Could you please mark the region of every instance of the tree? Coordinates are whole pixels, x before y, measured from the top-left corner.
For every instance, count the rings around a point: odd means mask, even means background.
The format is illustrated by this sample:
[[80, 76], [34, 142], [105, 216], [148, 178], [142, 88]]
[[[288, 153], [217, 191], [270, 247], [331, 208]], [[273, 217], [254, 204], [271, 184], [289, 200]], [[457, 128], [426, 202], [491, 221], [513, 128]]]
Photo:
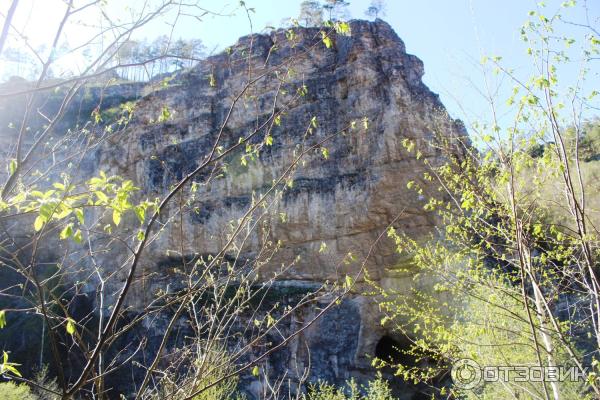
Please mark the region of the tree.
[[153, 54], [155, 54], [156, 61], [155, 61], [158, 65], [158, 69], [155, 73], [160, 75], [168, 71], [168, 53], [171, 45], [170, 38], [166, 35], [160, 35], [152, 42]]
[[189, 54], [188, 67], [190, 67], [196, 63], [204, 57], [205, 57], [205, 51], [206, 49], [201, 39], [191, 39], [188, 44], [189, 48]]
[[185, 64], [185, 60], [190, 59], [191, 55], [190, 49], [187, 42], [180, 38], [173, 45], [170, 52], [173, 56], [173, 64], [176, 70], [183, 68]]
[[349, 14], [348, 7], [350, 3], [344, 0], [325, 0], [325, 4], [323, 5], [323, 9], [328, 13], [328, 19], [332, 21], [347, 20], [349, 19]]
[[2, 56], [3, 66], [2, 76], [6, 78], [16, 75], [16, 76], [29, 77], [31, 72], [27, 68], [33, 61], [28, 53], [18, 48], [9, 47], [4, 49]]
[[[117, 60], [120, 65], [126, 65], [135, 63], [139, 52], [139, 44], [137, 41], [129, 40], [123, 43], [122, 43], [118, 50], [117, 55]], [[135, 79], [135, 72], [133, 68], [125, 67], [122, 72], [125, 79]]]
[[[456, 375], [453, 383], [434, 389], [457, 398], [529, 398], [540, 399], [595, 398], [599, 395], [598, 364], [600, 357], [600, 286], [598, 282], [600, 239], [597, 214], [589, 205], [598, 201], [590, 185], [598, 165], [583, 162], [581, 141], [585, 118], [598, 109], [597, 84], [588, 73], [595, 68], [600, 50], [597, 30], [587, 22], [585, 6], [578, 10], [585, 18], [578, 22], [574, 2], [566, 2], [556, 11], [541, 7], [529, 13], [530, 17], [520, 31], [531, 59], [532, 75], [521, 77], [498, 56], [483, 58], [483, 70], [488, 80], [489, 69], [515, 85], [504, 102], [491, 93], [486, 95], [493, 113], [490, 121], [476, 121], [471, 125], [473, 141], [451, 142], [434, 125], [431, 130], [438, 133], [435, 143], [448, 161], [440, 165], [429, 165], [423, 180], [437, 182], [441, 194], [426, 197], [424, 207], [439, 217], [444, 227], [441, 235], [423, 242], [392, 229], [388, 233], [408, 260], [406, 268], [415, 268], [419, 276], [435, 276], [431, 293], [425, 293], [417, 282], [410, 293], [381, 289], [389, 315], [385, 320], [413, 342], [410, 351], [422, 365], [398, 365], [397, 374], [405, 378], [431, 384], [446, 371], [468, 359], [475, 363], [474, 376], [482, 377], [480, 367], [506, 367], [556, 368], [566, 366], [576, 368], [586, 377], [578, 382], [548, 379], [521, 382], [513, 376], [495, 381], [484, 381], [473, 389]], [[572, 78], [560, 73], [562, 64], [576, 57], [583, 65], [579, 85], [566, 89], [558, 83]], [[568, 37], [562, 29], [572, 24], [581, 27], [581, 37]], [[495, 116], [506, 112], [515, 119], [505, 126]], [[406, 141], [406, 152], [414, 153], [414, 143]], [[419, 183], [411, 182], [408, 187], [422, 193]], [[581, 49], [573, 49], [573, 43], [580, 43]]]
[[381, 13], [382, 17], [383, 16], [385, 15], [385, 11], [386, 7], [384, 0], [372, 0], [368, 8], [365, 12], [365, 15], [371, 18], [377, 19]]
[[303, 1], [300, 5], [300, 14], [298, 20], [306, 26], [306, 27], [321, 26], [323, 22], [323, 10], [320, 3], [317, 1]]

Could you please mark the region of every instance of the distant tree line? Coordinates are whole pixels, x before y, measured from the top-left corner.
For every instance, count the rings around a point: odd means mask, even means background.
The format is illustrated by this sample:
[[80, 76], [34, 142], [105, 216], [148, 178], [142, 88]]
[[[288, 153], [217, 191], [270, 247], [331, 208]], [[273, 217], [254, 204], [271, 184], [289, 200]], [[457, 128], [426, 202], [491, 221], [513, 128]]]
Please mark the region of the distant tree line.
[[142, 81], [150, 79], [155, 76], [192, 66], [196, 62], [205, 55], [205, 47], [200, 39], [192, 39], [186, 40], [181, 38], [176, 41], [172, 42], [167, 35], [162, 35], [150, 42], [146, 40], [138, 41], [132, 40], [125, 42], [120, 48], [116, 60], [117, 65], [125, 66], [119, 70], [119, 75], [123, 78], [129, 80]]
[[[314, 26], [322, 26], [324, 18], [331, 21], [347, 20], [351, 17], [348, 8], [350, 2], [343, 0], [328, 0], [322, 1], [308, 0], [302, 2], [300, 6], [300, 13], [297, 21], [302, 25], [307, 27]], [[384, 15], [386, 6], [384, 0], [372, 0], [364, 14], [370, 18], [377, 18]]]
[[[166, 35], [161, 35], [151, 41], [147, 39], [139, 40], [128, 40], [122, 43], [115, 57], [110, 59], [111, 68], [116, 68], [117, 74], [125, 80], [142, 81], [149, 80], [158, 75], [172, 72], [176, 70], [190, 67], [205, 55], [205, 47], [201, 39], [179, 39], [174, 41]], [[306, 0], [301, 3], [298, 21], [302, 26], [321, 26], [325, 20], [335, 21], [346, 20], [351, 17], [348, 9], [350, 2], [343, 0]], [[32, 79], [39, 74], [39, 65], [33, 53], [24, 47], [8, 47], [3, 51], [0, 61], [0, 81], [7, 81], [12, 75], [28, 79]], [[384, 0], [373, 0], [365, 12], [366, 17], [375, 18], [384, 15], [386, 6]], [[49, 69], [46, 73], [47, 78], [63, 77], [73, 74], [67, 71], [56, 74]], [[67, 53], [58, 49], [54, 56], [58, 60]], [[86, 60], [92, 57], [88, 49], [83, 55]], [[36, 49], [36, 53], [40, 54], [44, 53], [44, 48]]]
[[[176, 70], [190, 67], [205, 55], [205, 47], [201, 39], [179, 39], [173, 42], [167, 35], [161, 35], [151, 41], [146, 39], [140, 40], [128, 40], [121, 44], [115, 56], [106, 64], [105, 68], [115, 68], [118, 75], [125, 80], [142, 81], [149, 80], [158, 75], [171, 72]], [[39, 65], [31, 51], [24, 48], [14, 47], [7, 47], [0, 58], [0, 81], [5, 81], [15, 76], [27, 79], [34, 79], [40, 72]], [[54, 56], [57, 60], [69, 53], [58, 48]], [[50, 68], [45, 75], [47, 79], [60, 77]], [[86, 60], [90, 59], [92, 55], [89, 49], [81, 55]], [[72, 73], [62, 72], [60, 78], [69, 77]], [[40, 54], [45, 52], [45, 48], [40, 48], [35, 51]]]

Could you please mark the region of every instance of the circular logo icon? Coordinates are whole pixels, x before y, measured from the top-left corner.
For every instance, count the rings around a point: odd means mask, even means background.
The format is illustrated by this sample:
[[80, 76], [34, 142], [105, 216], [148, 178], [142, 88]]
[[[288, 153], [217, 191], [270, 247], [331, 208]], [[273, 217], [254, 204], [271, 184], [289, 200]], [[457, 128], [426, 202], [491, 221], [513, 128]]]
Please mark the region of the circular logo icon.
[[456, 386], [462, 389], [472, 389], [476, 387], [481, 383], [482, 377], [482, 371], [478, 363], [470, 359], [458, 359], [453, 365], [451, 371], [451, 376]]

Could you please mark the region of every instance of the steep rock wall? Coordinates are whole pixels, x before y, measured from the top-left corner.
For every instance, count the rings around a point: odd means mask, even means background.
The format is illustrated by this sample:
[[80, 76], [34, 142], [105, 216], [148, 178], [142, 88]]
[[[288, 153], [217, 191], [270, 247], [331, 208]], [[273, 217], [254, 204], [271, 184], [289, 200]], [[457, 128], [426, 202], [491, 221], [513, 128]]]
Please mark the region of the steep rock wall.
[[[310, 155], [294, 174], [294, 182], [273, 209], [268, 238], [252, 237], [244, 251], [250, 257], [258, 252], [264, 240], [280, 240], [284, 246], [261, 271], [265, 279], [283, 263], [288, 263], [300, 256], [299, 261], [282, 276], [285, 286], [292, 287], [338, 279], [344, 275], [356, 273], [364, 261], [371, 278], [396, 289], [413, 285], [411, 274], [392, 271], [399, 261], [393, 244], [385, 238], [376, 241], [390, 224], [416, 238], [431, 232], [435, 222], [423, 209], [422, 199], [406, 187], [409, 181], [422, 182], [423, 163], [403, 149], [402, 143], [406, 138], [415, 141], [417, 150], [433, 163], [441, 157], [430, 144], [436, 130], [450, 137], [465, 136], [461, 122], [450, 120], [438, 98], [422, 83], [423, 63], [416, 57], [406, 53], [404, 44], [385, 21], [352, 21], [350, 36], [337, 35], [330, 49], [323, 44], [318, 29], [297, 28], [292, 42], [283, 30], [242, 38], [226, 52], [209, 58], [191, 70], [177, 75], [166, 88], [154, 92], [138, 101], [135, 120], [128, 132], [97, 155], [94, 167], [130, 177], [150, 194], [163, 193], [175, 182], [198, 166], [209, 151], [234, 99], [248, 81], [292, 57], [294, 76], [285, 86], [290, 93], [305, 85], [307, 94], [282, 116], [282, 124], [271, 132], [274, 144], [245, 167], [234, 156], [225, 175], [201, 189], [192, 210], [170, 224], [144, 256], [143, 270], [148, 279], [138, 286], [136, 298], [143, 305], [155, 290], [172, 282], [164, 269], [165, 249], [180, 249], [188, 255], [216, 253], [224, 243], [227, 223], [241, 217], [250, 206], [253, 193], [260, 193], [289, 166], [295, 149], [314, 116], [318, 122], [314, 135], [317, 139], [345, 128], [351, 121], [369, 117], [369, 128], [334, 137], [327, 145], [329, 156]], [[349, 377], [371, 374], [369, 355], [373, 355], [380, 338], [388, 334], [379, 324], [379, 315], [371, 300], [360, 295], [361, 285], [356, 294], [297, 339], [285, 355], [274, 361], [281, 369], [308, 362], [305, 345], [312, 349], [312, 376], [340, 382]], [[234, 109], [226, 125], [224, 143], [233, 143], [269, 116], [278, 83], [276, 76], [267, 74]], [[165, 106], [171, 114], [167, 122], [152, 124]], [[350, 252], [360, 261], [347, 266], [339, 262]], [[326, 243], [326, 251], [318, 250]]]
[[[423, 163], [402, 149], [402, 140], [412, 139], [425, 158], [434, 161], [439, 156], [430, 144], [434, 128], [450, 136], [464, 135], [462, 125], [448, 118], [440, 101], [422, 82], [423, 66], [419, 59], [406, 53], [404, 45], [387, 23], [352, 21], [350, 36], [337, 36], [331, 49], [321, 44], [317, 29], [295, 29], [296, 43], [292, 46], [281, 29], [270, 34], [243, 38], [226, 53], [211, 57], [190, 71], [177, 75], [165, 89], [158, 90], [137, 102], [136, 119], [129, 130], [96, 156], [89, 171], [100, 169], [130, 177], [150, 195], [164, 192], [176, 181], [199, 165], [208, 152], [234, 98], [248, 79], [248, 62], [230, 61], [244, 52], [251, 52], [252, 78], [292, 56], [295, 78], [286, 84], [291, 90], [306, 85], [307, 95], [282, 116], [282, 124], [271, 132], [274, 144], [245, 167], [232, 157], [227, 173], [199, 191], [193, 212], [187, 213], [183, 221], [174, 221], [148, 253], [144, 263], [147, 272], [157, 270], [165, 248], [180, 248], [182, 241], [190, 254], [217, 252], [223, 244], [223, 226], [244, 214], [251, 202], [253, 193], [260, 193], [289, 166], [292, 154], [313, 116], [319, 121], [314, 136], [321, 138], [365, 117], [369, 117], [369, 128], [336, 137], [326, 144], [329, 154], [327, 160], [319, 154], [310, 154], [294, 175], [293, 184], [273, 210], [270, 238], [283, 241], [283, 245], [272, 264], [302, 256], [297, 265], [286, 274], [285, 279], [316, 281], [334, 279], [353, 270], [340, 271], [336, 263], [350, 251], [359, 259], [364, 259], [377, 238], [395, 218], [394, 226], [415, 236], [429, 232], [435, 223], [422, 209], [424, 203], [405, 186], [410, 180], [422, 181]], [[243, 100], [235, 107], [225, 129], [223, 143], [234, 143], [269, 114], [278, 83], [274, 76], [268, 76], [249, 89], [251, 97]], [[393, 266], [397, 260], [394, 248], [383, 240], [366, 263], [373, 279], [383, 279], [385, 268]], [[172, 115], [166, 123], [148, 124], [165, 106]], [[260, 248], [260, 239], [246, 249], [250, 253]], [[327, 252], [318, 252], [322, 243], [327, 244]], [[210, 75], [216, 80], [213, 87], [210, 83]], [[278, 220], [283, 213], [286, 222]]]
[[[423, 210], [423, 199], [407, 188], [408, 181], [422, 182], [423, 162], [403, 149], [403, 140], [412, 140], [423, 157], [435, 164], [441, 156], [430, 143], [436, 131], [452, 138], [466, 135], [461, 123], [448, 117], [440, 100], [422, 83], [423, 64], [417, 57], [407, 54], [403, 43], [385, 21], [351, 21], [351, 35], [334, 35], [332, 46], [326, 47], [317, 28], [297, 28], [244, 37], [227, 51], [209, 58], [190, 70], [175, 74], [165, 84], [142, 91], [137, 84], [121, 97], [130, 100], [149, 92], [136, 100], [135, 115], [128, 128], [85, 158], [80, 173], [85, 177], [97, 174], [99, 170], [128, 177], [143, 190], [140, 197], [161, 197], [171, 186], [203, 162], [218, 135], [226, 148], [257, 127], [288, 99], [290, 108], [281, 116], [281, 125], [272, 127], [273, 145], [265, 147], [257, 159], [240, 164], [241, 151], [229, 156], [227, 171], [210, 170], [216, 177], [197, 191], [193, 203], [177, 218], [172, 218], [158, 238], [144, 252], [133, 293], [127, 300], [132, 311], [149, 303], [157, 290], [177, 286], [171, 267], [178, 262], [167, 250], [176, 249], [182, 258], [217, 253], [226, 241], [227, 226], [247, 212], [254, 196], [265, 191], [288, 167], [314, 116], [317, 122], [308, 143], [313, 143], [333, 133], [346, 130], [326, 143], [327, 158], [319, 150], [308, 154], [293, 173], [293, 183], [271, 207], [267, 233], [250, 237], [243, 247], [242, 256], [252, 259], [266, 241], [280, 241], [282, 247], [259, 272], [265, 281], [284, 264], [294, 264], [279, 276], [282, 292], [310, 287], [356, 273], [364, 264], [371, 278], [383, 285], [401, 289], [413, 285], [411, 273], [393, 271], [400, 261], [392, 243], [382, 234], [390, 225], [417, 238], [431, 232], [437, 222]], [[339, 384], [351, 376], [372, 377], [369, 356], [374, 354], [382, 337], [392, 334], [380, 326], [378, 310], [371, 299], [360, 294], [367, 286], [358, 285], [356, 292], [269, 360], [277, 371], [311, 365], [311, 379], [325, 379]], [[96, 262], [106, 268], [120, 264], [129, 253], [115, 241], [110, 251], [96, 255]], [[248, 393], [256, 395], [260, 389], [251, 375], [241, 380]], [[180, 214], [176, 200], [162, 217], [163, 221]], [[315, 310], [306, 310], [295, 319], [298, 326], [315, 314]], [[85, 284], [91, 303], [98, 283], [92, 279]], [[127, 271], [116, 271], [115, 288], [107, 291], [115, 294]], [[63, 253], [64, 242], [48, 245], [48, 252]], [[135, 217], [130, 216], [122, 222], [135, 233]], [[153, 342], [153, 326], [138, 333]], [[347, 265], [341, 261], [351, 252], [358, 261]], [[283, 87], [275, 71], [288, 74]], [[299, 100], [289, 100], [299, 90], [307, 91]], [[368, 118], [368, 130], [361, 127], [364, 116]], [[168, 117], [158, 121], [163, 110], [168, 110]], [[203, 172], [197, 181], [203, 181], [209, 176]], [[356, 120], [357, 129], [347, 129]], [[246, 83], [257, 80], [245, 90]], [[421, 283], [426, 291], [427, 280]]]

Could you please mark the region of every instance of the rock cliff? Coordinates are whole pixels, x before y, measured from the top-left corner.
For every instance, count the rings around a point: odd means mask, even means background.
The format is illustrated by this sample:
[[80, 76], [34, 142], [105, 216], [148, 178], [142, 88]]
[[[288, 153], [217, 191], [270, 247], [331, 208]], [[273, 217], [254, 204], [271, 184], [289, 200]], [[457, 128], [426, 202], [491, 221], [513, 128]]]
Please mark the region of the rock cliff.
[[[422, 82], [423, 64], [417, 57], [406, 53], [404, 44], [385, 21], [352, 21], [350, 36], [337, 35], [330, 49], [321, 42], [318, 29], [295, 28], [293, 40], [284, 30], [242, 38], [226, 52], [209, 58], [190, 71], [177, 75], [166, 88], [155, 91], [136, 102], [136, 118], [127, 133], [98, 154], [95, 167], [130, 177], [149, 192], [163, 193], [169, 186], [194, 169], [208, 152], [235, 96], [242, 90], [244, 83], [292, 57], [295, 76], [285, 84], [289, 92], [305, 86], [306, 95], [281, 116], [281, 125], [272, 129], [273, 145], [256, 159], [243, 166], [235, 156], [223, 177], [214, 180], [203, 189], [185, 217], [169, 225], [144, 259], [144, 270], [153, 289], [169, 281], [161, 267], [166, 257], [164, 250], [184, 247], [183, 254], [215, 253], [223, 246], [225, 226], [246, 213], [254, 194], [263, 191], [287, 168], [311, 118], [316, 117], [315, 138], [345, 129], [349, 123], [369, 117], [369, 128], [337, 136], [327, 143], [328, 157], [312, 153], [294, 173], [293, 183], [271, 212], [268, 238], [255, 238], [243, 250], [250, 256], [258, 252], [264, 240], [280, 240], [283, 246], [261, 273], [267, 276], [269, 271], [300, 256], [299, 260], [280, 277], [287, 287], [334, 280], [357, 271], [361, 262], [346, 266], [339, 263], [349, 252], [365, 262], [371, 277], [385, 286], [408, 287], [411, 277], [393, 272], [398, 260], [393, 244], [382, 240], [372, 247], [389, 224], [416, 237], [430, 232], [435, 222], [423, 210], [423, 202], [407, 186], [408, 181], [422, 181], [423, 163], [402, 148], [404, 139], [415, 141], [418, 151], [434, 162], [439, 155], [430, 144], [435, 129], [451, 137], [465, 135], [461, 124], [448, 118], [440, 101]], [[387, 334], [379, 326], [378, 313], [369, 300], [357, 294], [346, 301], [340, 309], [329, 314], [298, 341], [307, 341], [312, 351], [313, 376], [339, 381], [370, 369], [368, 355], [374, 355], [378, 341]], [[269, 115], [279, 80], [273, 74], [252, 87], [250, 93], [234, 111], [226, 126], [226, 144], [235, 142]], [[170, 119], [148, 130], [148, 124], [166, 106], [170, 113]], [[139, 300], [153, 292], [140, 290]], [[307, 354], [291, 358], [307, 360]], [[327, 250], [319, 251], [324, 242]]]
[[[153, 92], [137, 101], [134, 121], [128, 130], [96, 154], [89, 172], [100, 170], [129, 177], [149, 194], [162, 193], [197, 166], [207, 154], [234, 98], [249, 78], [247, 56], [239, 55], [251, 51], [250, 65], [253, 76], [258, 76], [291, 56], [295, 77], [285, 83], [290, 90], [304, 86], [307, 94], [287, 110], [272, 131], [273, 145], [265, 148], [257, 159], [241, 165], [238, 158], [231, 157], [227, 172], [198, 192], [198, 197], [186, 218], [171, 224], [154, 249], [177, 248], [185, 244], [184, 253], [215, 253], [222, 247], [222, 230], [227, 223], [242, 216], [251, 203], [253, 194], [265, 189], [289, 167], [294, 152], [312, 118], [317, 120], [314, 137], [319, 138], [344, 130], [351, 122], [369, 118], [369, 127], [335, 137], [324, 145], [329, 153], [326, 159], [319, 151], [309, 154], [294, 173], [292, 185], [273, 209], [269, 236], [282, 241], [283, 247], [272, 264], [301, 256], [300, 261], [284, 275], [285, 279], [321, 282], [351, 271], [338, 271], [335, 262], [351, 251], [358, 259], [364, 259], [377, 238], [394, 219], [394, 226], [417, 236], [430, 231], [434, 222], [423, 210], [423, 203], [407, 186], [408, 181], [422, 181], [423, 163], [402, 148], [403, 139], [413, 140], [424, 158], [435, 160], [439, 156], [431, 145], [434, 130], [453, 136], [464, 135], [462, 125], [448, 118], [437, 96], [422, 83], [423, 64], [417, 57], [407, 54], [403, 43], [386, 22], [352, 21], [350, 36], [338, 35], [330, 49], [322, 44], [316, 28], [296, 28], [294, 43], [287, 39], [285, 30], [242, 38], [226, 52], [209, 58], [190, 71], [179, 74], [170, 81], [167, 87]], [[224, 131], [223, 144], [236, 142], [270, 113], [278, 81], [273, 74], [251, 87], [251, 93], [235, 107]], [[397, 260], [394, 249], [383, 242], [366, 262], [374, 280], [385, 278], [385, 268], [393, 266]], [[163, 254], [153, 253], [151, 249], [145, 264], [148, 272], [155, 271]], [[149, 125], [166, 107], [170, 114], [168, 121]], [[256, 252], [261, 243], [257, 241], [246, 248], [249, 253]], [[318, 252], [324, 242], [328, 251]], [[245, 62], [231, 62], [237, 57]]]
[[[290, 183], [270, 209], [264, 234], [251, 236], [240, 250], [241, 257], [254, 258], [266, 241], [280, 242], [281, 248], [259, 272], [264, 281], [284, 265], [293, 264], [277, 277], [282, 291], [308, 287], [356, 273], [364, 264], [370, 277], [384, 286], [409, 287], [412, 275], [393, 270], [400, 263], [393, 244], [380, 235], [391, 225], [416, 237], [432, 231], [436, 220], [423, 211], [423, 201], [406, 187], [409, 181], [422, 182], [423, 162], [415, 159], [416, 150], [435, 164], [440, 156], [431, 144], [435, 132], [454, 137], [466, 135], [460, 122], [449, 119], [441, 102], [421, 81], [425, 69], [419, 58], [406, 53], [404, 44], [386, 22], [351, 21], [349, 35], [334, 35], [329, 47], [324, 44], [318, 28], [297, 28], [244, 37], [223, 53], [208, 58], [195, 67], [171, 76], [166, 85], [138, 92], [133, 119], [125, 129], [87, 157], [80, 172], [87, 177], [101, 171], [128, 177], [150, 198], [163, 195], [171, 186], [202, 163], [219, 134], [225, 148], [261, 125], [275, 111], [284, 110], [277, 124], [260, 136], [261, 142], [267, 134], [273, 139], [257, 156], [240, 163], [243, 151], [228, 155], [226, 169], [212, 170], [197, 181], [203, 182], [183, 211], [177, 201], [161, 218], [172, 219], [142, 258], [139, 280], [128, 303], [134, 309], [148, 303], [156, 291], [175, 284], [169, 266], [176, 262], [167, 250], [174, 250], [182, 257], [217, 253], [224, 244], [229, 223], [244, 216], [256, 195], [267, 190], [290, 166], [308, 129], [313, 130], [307, 143], [313, 144], [333, 133], [339, 132], [315, 151], [309, 153], [294, 169]], [[365, 377], [372, 376], [369, 355], [384, 352], [391, 334], [380, 326], [377, 309], [359, 285], [354, 294], [294, 340], [284, 353], [271, 360], [276, 369], [291, 369], [298, 363], [312, 366], [311, 379], [319, 378], [339, 383], [352, 376]], [[115, 244], [109, 253], [97, 256], [96, 262], [108, 265], [126, 257], [124, 249]], [[402, 145], [407, 138], [416, 144], [413, 154], [407, 154]], [[249, 395], [257, 392], [250, 376], [244, 381]], [[341, 263], [351, 252], [358, 262]], [[85, 290], [93, 292], [96, 282], [91, 282]], [[256, 83], [245, 89], [247, 83], [256, 79]], [[286, 72], [285, 81], [277, 74]], [[362, 127], [366, 116], [368, 128]]]

